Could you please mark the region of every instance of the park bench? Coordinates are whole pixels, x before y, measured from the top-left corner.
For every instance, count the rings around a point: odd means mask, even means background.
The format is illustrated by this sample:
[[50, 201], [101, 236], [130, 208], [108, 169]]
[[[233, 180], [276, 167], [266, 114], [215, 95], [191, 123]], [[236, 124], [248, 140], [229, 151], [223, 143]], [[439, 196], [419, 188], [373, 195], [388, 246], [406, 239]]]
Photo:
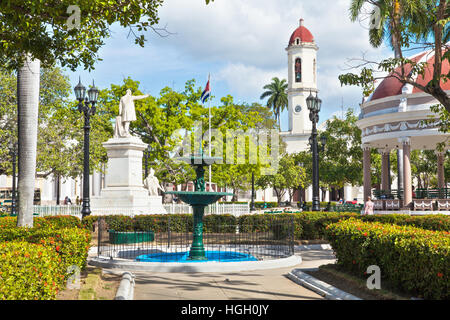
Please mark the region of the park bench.
[[414, 199], [413, 202], [415, 212], [417, 210], [433, 210], [433, 200], [427, 199]]
[[435, 202], [437, 202], [437, 210], [450, 210], [450, 199], [439, 199]]
[[376, 200], [372, 201], [374, 202], [374, 210], [384, 210], [384, 208], [385, 200]]
[[385, 209], [388, 210], [399, 210], [400, 208], [400, 200], [396, 199], [387, 199], [385, 203]]

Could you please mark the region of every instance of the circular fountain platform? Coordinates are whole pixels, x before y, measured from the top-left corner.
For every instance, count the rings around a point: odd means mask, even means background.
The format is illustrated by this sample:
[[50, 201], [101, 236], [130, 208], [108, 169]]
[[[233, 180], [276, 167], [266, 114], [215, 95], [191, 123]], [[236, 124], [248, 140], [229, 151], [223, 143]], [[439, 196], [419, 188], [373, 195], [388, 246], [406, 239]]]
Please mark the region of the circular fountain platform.
[[[115, 269], [131, 271], [156, 272], [191, 273], [209, 272], [211, 273], [228, 272], [251, 271], [256, 270], [275, 269], [295, 266], [301, 264], [302, 260], [300, 256], [293, 255], [288, 257], [266, 260], [250, 260], [252, 256], [240, 253], [247, 256], [248, 260], [235, 261], [211, 261], [207, 260], [199, 261], [192, 260], [188, 261], [170, 262], [138, 261], [135, 259], [144, 255], [137, 255], [134, 260], [116, 257], [112, 258], [99, 256], [90, 258], [88, 264], [107, 269]], [[236, 255], [236, 252], [232, 255]]]

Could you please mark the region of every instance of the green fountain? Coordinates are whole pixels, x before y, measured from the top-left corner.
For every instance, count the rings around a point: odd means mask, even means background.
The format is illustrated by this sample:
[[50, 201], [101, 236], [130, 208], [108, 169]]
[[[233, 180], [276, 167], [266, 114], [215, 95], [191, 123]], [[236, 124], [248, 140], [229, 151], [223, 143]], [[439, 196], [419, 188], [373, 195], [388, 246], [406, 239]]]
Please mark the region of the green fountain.
[[188, 260], [207, 260], [203, 243], [203, 219], [205, 207], [216, 202], [223, 196], [233, 195], [232, 193], [220, 192], [206, 192], [204, 176], [205, 172], [205, 167], [222, 158], [205, 156], [201, 150], [199, 155], [193, 155], [189, 157], [174, 158], [178, 160], [184, 161], [193, 165], [196, 172], [196, 178], [194, 181], [194, 192], [182, 191], [170, 191], [165, 193], [177, 195], [183, 202], [193, 206], [194, 220], [193, 241], [189, 253]]

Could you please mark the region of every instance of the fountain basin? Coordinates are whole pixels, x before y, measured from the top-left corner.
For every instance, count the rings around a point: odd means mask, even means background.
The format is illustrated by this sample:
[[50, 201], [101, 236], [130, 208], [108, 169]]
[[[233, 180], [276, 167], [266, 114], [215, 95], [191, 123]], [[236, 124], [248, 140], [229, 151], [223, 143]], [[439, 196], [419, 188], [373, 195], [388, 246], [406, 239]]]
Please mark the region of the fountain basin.
[[225, 196], [232, 196], [232, 193], [222, 192], [208, 192], [196, 191], [192, 192], [186, 191], [170, 191], [165, 194], [172, 194], [176, 195], [184, 202], [191, 205], [199, 205], [206, 206], [213, 203], [217, 202], [221, 198]]
[[147, 254], [138, 256], [135, 260], [141, 262], [178, 262], [182, 263], [197, 262], [209, 262], [213, 261], [222, 262], [232, 262], [253, 261], [257, 261], [259, 260], [249, 254], [238, 252], [211, 251], [205, 251], [206, 260], [194, 260], [189, 258], [189, 252], [188, 251], [184, 252], [160, 253]]

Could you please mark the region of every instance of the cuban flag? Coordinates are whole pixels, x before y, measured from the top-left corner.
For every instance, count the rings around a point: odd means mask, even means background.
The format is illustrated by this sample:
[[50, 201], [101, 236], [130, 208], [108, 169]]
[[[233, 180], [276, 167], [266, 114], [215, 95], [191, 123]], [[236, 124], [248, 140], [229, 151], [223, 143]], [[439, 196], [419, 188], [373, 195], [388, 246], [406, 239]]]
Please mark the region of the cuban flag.
[[208, 98], [209, 98], [211, 94], [210, 84], [210, 80], [208, 77], [208, 81], [204, 90], [201, 96], [201, 100], [203, 104], [207, 99]]

